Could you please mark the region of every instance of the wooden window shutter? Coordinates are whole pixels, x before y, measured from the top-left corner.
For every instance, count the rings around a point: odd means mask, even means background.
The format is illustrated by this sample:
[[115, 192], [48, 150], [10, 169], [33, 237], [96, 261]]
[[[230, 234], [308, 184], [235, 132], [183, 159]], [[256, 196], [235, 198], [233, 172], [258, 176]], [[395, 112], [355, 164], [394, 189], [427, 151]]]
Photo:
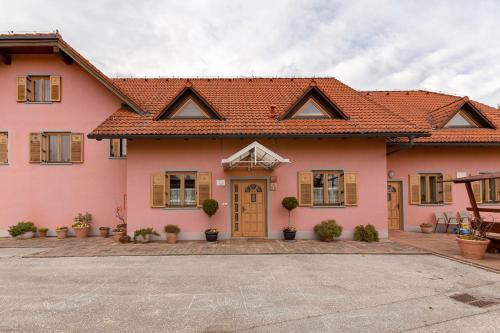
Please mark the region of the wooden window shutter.
[[500, 201], [500, 179], [495, 179], [495, 200], [496, 202]]
[[111, 156], [114, 157], [120, 157], [120, 145], [121, 139], [111, 139], [112, 145], [112, 149]]
[[352, 172], [345, 172], [344, 175], [344, 191], [345, 199], [344, 197], [345, 205], [348, 206], [356, 206], [358, 203], [357, 179], [357, 174]]
[[51, 101], [54, 102], [60, 102], [61, 100], [61, 77], [59, 76], [50, 76], [50, 93]]
[[201, 172], [196, 174], [196, 183], [197, 189], [196, 194], [197, 198], [197, 202], [198, 208], [202, 206], [204, 201], [211, 198], [211, 173], [209, 172]]
[[42, 161], [42, 133], [30, 133], [30, 163], [41, 163]]
[[7, 164], [8, 162], [8, 134], [6, 133], [0, 133], [0, 164]]
[[298, 196], [299, 206], [313, 206], [313, 172], [307, 171], [298, 172]]
[[443, 175], [443, 200], [444, 204], [451, 204], [453, 201], [452, 197], [452, 193], [453, 183], [451, 182], [452, 178], [450, 175]]
[[421, 194], [420, 179], [420, 175], [416, 174], [418, 175], [410, 175], [409, 178], [409, 188], [410, 204], [414, 205], [418, 205], [421, 204]]
[[471, 182], [472, 189], [475, 199], [477, 203], [482, 203], [482, 181], [474, 181], [476, 182]]
[[71, 162], [76, 163], [83, 163], [84, 149], [84, 135], [81, 133], [72, 133], [71, 135], [70, 156]]
[[25, 102], [27, 99], [27, 79], [24, 75], [24, 77], [17, 77], [17, 101], [20, 102]]
[[155, 173], [151, 175], [150, 182], [151, 196], [150, 194], [151, 208], [160, 208], [165, 207], [165, 184], [166, 180], [165, 173], [161, 172], [162, 173]]

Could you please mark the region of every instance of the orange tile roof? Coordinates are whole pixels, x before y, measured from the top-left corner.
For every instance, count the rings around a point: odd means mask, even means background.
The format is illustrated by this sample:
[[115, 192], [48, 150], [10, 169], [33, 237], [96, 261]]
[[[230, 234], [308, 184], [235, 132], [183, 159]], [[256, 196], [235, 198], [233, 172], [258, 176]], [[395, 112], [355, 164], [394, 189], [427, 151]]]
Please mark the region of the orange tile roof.
[[[475, 101], [469, 100], [468, 97], [462, 97], [440, 93], [418, 90], [420, 91], [367, 91], [362, 93], [379, 104], [384, 106], [397, 114], [431, 132], [431, 136], [425, 137], [415, 138], [414, 142], [426, 144], [439, 143], [500, 143], [500, 130], [487, 128], [437, 128], [442, 122], [447, 120], [456, 109], [464, 103], [469, 101], [496, 129], [500, 123], [500, 110]], [[400, 138], [391, 140], [394, 142], [405, 142], [409, 140]]]
[[[426, 130], [419, 127], [333, 78], [223, 78], [157, 79], [113, 79], [114, 83], [143, 109], [147, 114], [140, 114], [123, 108], [118, 110], [91, 133], [89, 137], [100, 137], [146, 135], [168, 136], [173, 135], [284, 135], [346, 135], [373, 134], [386, 135], [425, 134]], [[153, 120], [184, 88], [189, 85], [219, 112], [225, 120]], [[291, 119], [277, 120], [280, 116], [285, 114], [297, 101], [311, 85], [314, 85], [345, 112], [349, 119]]]

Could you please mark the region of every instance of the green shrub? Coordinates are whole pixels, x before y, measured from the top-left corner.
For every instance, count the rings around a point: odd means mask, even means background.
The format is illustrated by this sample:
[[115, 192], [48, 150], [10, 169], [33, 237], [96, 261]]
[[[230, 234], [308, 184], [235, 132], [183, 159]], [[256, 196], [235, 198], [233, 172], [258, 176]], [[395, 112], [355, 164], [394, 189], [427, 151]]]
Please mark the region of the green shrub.
[[135, 241], [137, 237], [141, 236], [144, 237], [147, 235], [152, 235], [161, 236], [152, 228], [145, 228], [137, 230], [134, 233], [134, 241]]
[[366, 224], [368, 225], [359, 225], [355, 227], [354, 236], [354, 240], [359, 241], [371, 242], [375, 242], [379, 241], [379, 237], [378, 232], [374, 226], [370, 224]]
[[298, 204], [298, 201], [296, 197], [284, 197], [282, 201], [282, 206], [289, 211], [293, 210], [293, 209], [297, 208]]
[[180, 232], [180, 228], [176, 225], [168, 224], [170, 225], [165, 226], [164, 231], [167, 233], [171, 233], [178, 234]]
[[28, 222], [22, 221], [13, 226], [10, 226], [8, 231], [9, 233], [12, 237], [16, 237], [23, 234], [27, 232], [36, 232], [36, 228], [32, 222]]
[[321, 223], [314, 226], [314, 232], [323, 240], [329, 240], [338, 237], [340, 237], [342, 233], [343, 227], [337, 224], [335, 220], [329, 220], [321, 222]]
[[216, 229], [212, 228], [212, 219], [211, 221], [212, 216], [216, 213], [219, 207], [218, 201], [214, 199], [208, 199], [203, 202], [203, 211], [208, 215], [209, 219], [209, 229], [205, 230], [214, 232], [218, 231]]

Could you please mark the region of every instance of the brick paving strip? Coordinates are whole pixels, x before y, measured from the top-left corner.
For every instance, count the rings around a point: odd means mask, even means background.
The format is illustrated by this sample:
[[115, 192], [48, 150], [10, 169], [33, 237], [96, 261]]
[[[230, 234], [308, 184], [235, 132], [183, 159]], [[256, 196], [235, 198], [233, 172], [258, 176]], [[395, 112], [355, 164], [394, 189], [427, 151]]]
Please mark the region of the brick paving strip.
[[146, 244], [120, 244], [109, 238], [92, 237], [85, 239], [68, 238], [62, 240], [50, 237], [46, 239], [37, 238], [26, 240], [18, 240], [10, 238], [0, 238], [0, 248], [40, 248], [40, 252], [25, 255], [26, 258], [57, 257], [86, 257], [109, 256], [158, 256], [181, 255], [245, 255], [268, 254], [390, 254], [398, 255], [429, 254], [431, 252], [409, 245], [396, 243], [389, 240], [384, 240], [374, 243], [358, 242], [350, 240], [341, 240], [333, 242], [323, 242], [315, 240], [300, 240], [292, 241], [255, 239], [235, 240], [223, 240], [211, 245], [205, 241], [180, 241], [176, 244], [169, 244], [164, 241], [156, 241]]
[[500, 253], [486, 253], [485, 258], [481, 260], [466, 259], [461, 256], [460, 251], [456, 242], [454, 234], [439, 233], [425, 234], [417, 232], [390, 231], [389, 235], [389, 239], [394, 242], [403, 245], [407, 245], [423, 249], [434, 254], [464, 263], [476, 266], [500, 273]]

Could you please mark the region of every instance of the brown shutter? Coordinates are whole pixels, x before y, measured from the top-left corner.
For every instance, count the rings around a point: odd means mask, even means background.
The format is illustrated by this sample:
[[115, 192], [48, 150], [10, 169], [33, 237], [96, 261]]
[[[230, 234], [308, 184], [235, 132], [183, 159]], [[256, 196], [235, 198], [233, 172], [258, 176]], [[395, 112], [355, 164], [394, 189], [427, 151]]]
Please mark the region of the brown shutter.
[[110, 155], [112, 156], [110, 157], [120, 157], [120, 139], [111, 139], [111, 144], [112, 150]]
[[0, 133], [0, 164], [7, 164], [8, 162], [8, 133]]
[[410, 204], [415, 205], [419, 205], [421, 202], [420, 180], [420, 176], [418, 174], [416, 175], [409, 175], [409, 188]]
[[84, 135], [81, 133], [72, 133], [71, 135], [70, 156], [71, 162], [76, 163], [83, 163], [84, 149]]
[[300, 206], [312, 206], [313, 202], [313, 172], [307, 171], [298, 172], [298, 200]]
[[482, 203], [482, 181], [473, 181], [475, 182], [471, 182], [473, 194], [477, 203]]
[[150, 181], [151, 195], [150, 194], [151, 206], [153, 208], [158, 208], [165, 207], [165, 172], [155, 173], [151, 175]]
[[199, 172], [201, 173], [197, 173], [196, 180], [197, 192], [196, 190], [197, 199], [197, 203], [200, 208], [202, 206], [204, 201], [211, 198], [211, 173], [207, 172]]
[[17, 101], [20, 102], [25, 102], [27, 99], [27, 80], [25, 76], [23, 77], [17, 77]]
[[30, 133], [30, 163], [41, 163], [42, 161], [42, 134], [40, 133]]
[[348, 206], [356, 206], [358, 203], [357, 180], [357, 174], [352, 172], [345, 172], [344, 175], [344, 185], [345, 205]]
[[61, 100], [61, 77], [59, 76], [50, 76], [50, 93], [51, 101], [54, 102], [60, 102]]
[[500, 179], [495, 179], [495, 201], [498, 202], [500, 201]]
[[453, 183], [451, 181], [452, 177], [449, 175], [443, 175], [443, 202], [446, 204], [450, 204], [453, 202], [452, 195], [452, 185]]

